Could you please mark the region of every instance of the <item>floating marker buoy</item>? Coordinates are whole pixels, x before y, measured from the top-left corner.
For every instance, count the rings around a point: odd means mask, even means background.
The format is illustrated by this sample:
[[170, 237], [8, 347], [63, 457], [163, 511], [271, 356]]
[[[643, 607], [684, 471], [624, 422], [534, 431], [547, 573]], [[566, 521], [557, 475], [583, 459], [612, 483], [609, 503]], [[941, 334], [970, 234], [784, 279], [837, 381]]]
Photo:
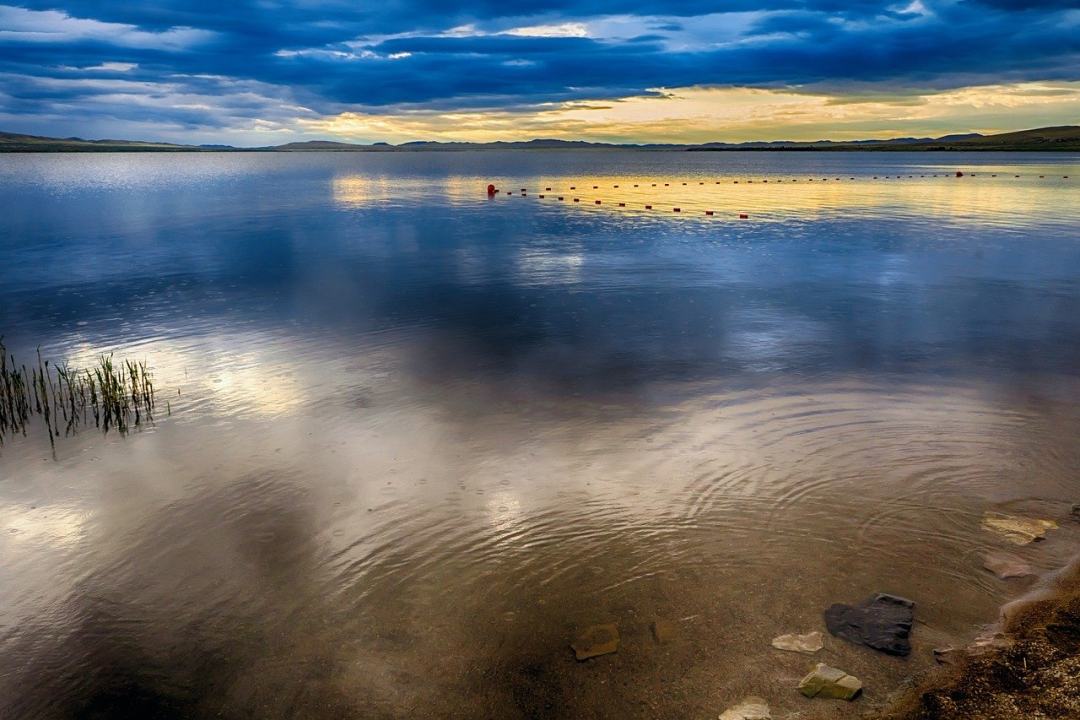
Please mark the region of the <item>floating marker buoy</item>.
[[570, 189], [576, 189], [576, 186], [570, 186]]
[[487, 185], [487, 193], [490, 197], [495, 195], [497, 191], [496, 187], [492, 184]]
[[592, 189], [598, 189], [598, 186], [593, 186]]
[[960, 171], [956, 171], [955, 176], [956, 177], [963, 177], [964, 173]]
[[619, 188], [619, 185], [615, 185], [612, 187], [616, 189]]
[[545, 197], [545, 195], [540, 193], [538, 197], [541, 199], [544, 199]]
[[512, 191], [506, 191], [507, 196], [508, 195], [512, 195]]
[[560, 201], [562, 201], [564, 200], [564, 196], [559, 196], [556, 198]]
[[675, 213], [681, 212], [681, 209], [677, 207], [675, 207], [674, 209], [673, 207], [673, 212], [677, 212]]
[[740, 219], [748, 219], [748, 214], [742, 213], [740, 213], [739, 216]]
[[645, 209], [647, 210], [651, 210], [652, 209], [652, 205], [645, 205]]
[[546, 186], [545, 191], [551, 191], [552, 188], [551, 187], [547, 187]]
[[596, 201], [595, 199], [595, 204], [599, 205], [601, 204], [601, 200], [597, 199]]
[[579, 198], [575, 198], [574, 197], [573, 202], [576, 202], [574, 203], [580, 202], [580, 200]]
[[617, 204], [619, 205], [617, 206], [621, 207], [625, 207], [625, 203], [623, 202], [621, 202]]
[[712, 216], [714, 215], [714, 211], [710, 210], [706, 210], [705, 213], [706, 216]]

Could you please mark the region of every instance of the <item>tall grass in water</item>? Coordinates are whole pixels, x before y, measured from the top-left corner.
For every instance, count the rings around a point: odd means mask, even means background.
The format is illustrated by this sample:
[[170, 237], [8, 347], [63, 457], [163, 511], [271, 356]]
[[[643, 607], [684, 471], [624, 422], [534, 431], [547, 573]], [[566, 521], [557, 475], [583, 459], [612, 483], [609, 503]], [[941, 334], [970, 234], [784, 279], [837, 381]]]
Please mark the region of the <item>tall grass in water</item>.
[[0, 446], [8, 434], [26, 434], [27, 426], [35, 415], [42, 419], [51, 442], [63, 432], [69, 434], [93, 421], [94, 426], [107, 431], [113, 429], [122, 432], [153, 420], [154, 392], [152, 376], [145, 362], [114, 362], [112, 355], [101, 355], [94, 367], [78, 369], [65, 365], [52, 365], [37, 352], [37, 366], [19, 365], [0, 339]]

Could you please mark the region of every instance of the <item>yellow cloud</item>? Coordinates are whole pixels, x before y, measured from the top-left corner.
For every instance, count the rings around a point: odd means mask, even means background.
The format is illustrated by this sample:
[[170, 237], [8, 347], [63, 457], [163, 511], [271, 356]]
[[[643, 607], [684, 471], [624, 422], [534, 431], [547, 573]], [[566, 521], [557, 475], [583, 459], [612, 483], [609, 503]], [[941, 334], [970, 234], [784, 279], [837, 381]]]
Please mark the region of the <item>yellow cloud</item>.
[[691, 87], [656, 90], [651, 94], [610, 101], [576, 101], [546, 105], [530, 111], [486, 110], [447, 112], [424, 110], [382, 114], [349, 111], [331, 117], [297, 120], [305, 131], [357, 141], [383, 140], [396, 143], [417, 140], [465, 141], [478, 142], [525, 140], [539, 137], [618, 142], [693, 142], [791, 139], [795, 140], [877, 138], [906, 135], [933, 136], [954, 132], [1002, 132], [1021, 128], [1074, 122], [1080, 115], [1080, 82], [1040, 82], [971, 87], [924, 95], [860, 96], [746, 88]]

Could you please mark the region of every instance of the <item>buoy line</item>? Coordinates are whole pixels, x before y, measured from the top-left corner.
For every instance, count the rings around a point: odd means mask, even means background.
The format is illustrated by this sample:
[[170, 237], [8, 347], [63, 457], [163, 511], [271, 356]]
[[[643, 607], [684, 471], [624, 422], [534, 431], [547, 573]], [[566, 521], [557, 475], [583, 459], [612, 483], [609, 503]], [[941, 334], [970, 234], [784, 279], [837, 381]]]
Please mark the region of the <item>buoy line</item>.
[[[977, 177], [978, 173], [957, 170], [953, 173], [944, 173], [920, 174], [918, 178], [960, 178]], [[914, 175], [870, 176], [860, 178], [856, 176], [848, 176], [848, 181], [902, 179], [915, 179]], [[511, 197], [514, 193], [510, 190], [501, 191], [493, 184], [487, 184], [487, 196], [493, 199], [503, 192]], [[767, 184], [771, 181], [775, 184], [786, 182], [795, 183], [799, 182], [799, 178], [778, 178], [774, 178], [758, 180], [762, 184]], [[537, 193], [538, 199], [545, 199], [554, 189], [550, 186], [545, 186], [542, 192]], [[843, 182], [843, 177], [818, 178], [818, 182]], [[746, 180], [732, 179], [731, 184], [754, 184], [755, 180]], [[704, 209], [703, 214], [708, 217], [714, 217], [717, 212], [713, 209]], [[522, 187], [519, 192], [521, 197], [529, 197], [529, 188]], [[741, 212], [737, 213], [738, 219], [749, 219], [749, 213]], [[621, 208], [627, 208], [627, 201], [616, 201], [614, 204]], [[672, 206], [671, 213], [683, 213], [681, 206]], [[644, 210], [654, 210], [654, 202], [642, 205]], [[553, 196], [559, 201], [565, 201], [567, 194]], [[572, 203], [581, 203], [582, 197], [571, 197]], [[594, 199], [593, 204], [603, 206], [603, 199]], [[592, 190], [607, 189], [599, 185], [591, 185]], [[620, 184], [612, 184], [610, 189], [620, 189]], [[569, 185], [569, 191], [577, 190], [577, 185]], [[997, 173], [991, 173], [990, 178], [998, 178]], [[698, 186], [704, 186], [707, 181], [699, 181]], [[721, 185], [724, 181], [716, 180], [715, 185]], [[816, 178], [807, 178], [807, 182], [814, 182]], [[663, 183], [663, 187], [670, 187], [672, 183]], [[1047, 176], [1043, 174], [1037, 177], [1044, 180]], [[658, 183], [651, 183], [650, 187], [658, 187]], [[689, 182], [681, 182], [681, 186], [687, 186]], [[1069, 179], [1069, 175], [1063, 175], [1062, 179]], [[635, 183], [632, 187], [639, 188], [640, 184]], [[1015, 178], [1025, 177], [1016, 173]]]

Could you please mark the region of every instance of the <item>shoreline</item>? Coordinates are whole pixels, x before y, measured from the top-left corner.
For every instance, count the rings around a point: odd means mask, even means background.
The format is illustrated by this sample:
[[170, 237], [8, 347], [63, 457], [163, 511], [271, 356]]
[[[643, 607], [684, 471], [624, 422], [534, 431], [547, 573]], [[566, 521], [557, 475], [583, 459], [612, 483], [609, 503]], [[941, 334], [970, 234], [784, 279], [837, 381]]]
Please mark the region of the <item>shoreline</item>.
[[969, 644], [949, 654], [956, 659], [909, 678], [881, 706], [863, 715], [869, 720], [1028, 720], [1034, 718], [1080, 717], [1080, 558], [1078, 554], [1068, 565], [1043, 577], [1023, 595], [1002, 605], [997, 619]]

